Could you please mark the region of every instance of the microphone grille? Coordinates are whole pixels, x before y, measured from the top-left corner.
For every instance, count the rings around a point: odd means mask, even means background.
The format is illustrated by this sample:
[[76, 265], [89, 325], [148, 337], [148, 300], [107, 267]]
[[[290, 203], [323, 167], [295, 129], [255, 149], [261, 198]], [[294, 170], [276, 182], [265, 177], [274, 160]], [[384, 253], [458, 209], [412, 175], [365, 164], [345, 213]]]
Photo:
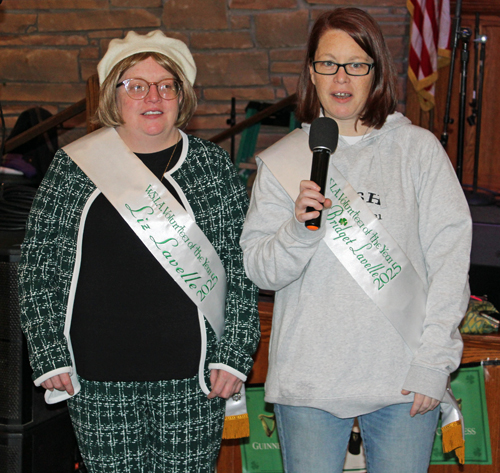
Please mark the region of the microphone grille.
[[334, 153], [337, 147], [339, 135], [339, 131], [337, 123], [332, 119], [328, 117], [318, 117], [311, 123], [309, 138], [309, 145], [311, 150], [320, 147], [329, 149], [331, 153]]

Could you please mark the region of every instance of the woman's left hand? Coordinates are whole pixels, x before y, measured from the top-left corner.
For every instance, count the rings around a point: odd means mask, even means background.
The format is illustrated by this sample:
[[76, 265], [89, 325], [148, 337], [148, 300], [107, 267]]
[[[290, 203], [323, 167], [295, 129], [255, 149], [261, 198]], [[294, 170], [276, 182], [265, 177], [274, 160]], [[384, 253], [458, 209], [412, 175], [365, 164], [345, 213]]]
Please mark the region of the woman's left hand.
[[212, 369], [210, 375], [211, 391], [208, 395], [209, 399], [220, 397], [224, 399], [228, 399], [235, 394], [240, 392], [243, 382], [241, 379], [230, 373], [221, 369]]
[[[418, 414], [424, 414], [430, 411], [435, 409], [440, 403], [440, 401], [425, 395], [419, 393], [415, 393], [414, 400], [410, 413], [412, 417]], [[411, 391], [403, 390], [400, 392], [404, 395], [409, 395]]]

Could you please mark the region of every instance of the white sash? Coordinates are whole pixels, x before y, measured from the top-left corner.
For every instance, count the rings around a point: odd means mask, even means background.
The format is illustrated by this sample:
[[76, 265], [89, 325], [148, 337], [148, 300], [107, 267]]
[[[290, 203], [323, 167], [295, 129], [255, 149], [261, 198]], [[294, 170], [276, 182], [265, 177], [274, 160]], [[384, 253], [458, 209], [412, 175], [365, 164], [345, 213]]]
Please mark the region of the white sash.
[[[207, 319], [220, 340], [224, 329], [224, 315], [226, 291], [226, 277], [224, 268], [213, 246], [192, 218], [161, 183], [124, 143], [114, 128], [102, 128], [62, 148], [107, 198], [138, 237], [156, 259], [180, 287], [198, 307]], [[183, 139], [187, 141], [186, 135], [181, 132]]]
[[[413, 354], [419, 349], [426, 309], [427, 293], [422, 281], [404, 252], [334, 165], [330, 163], [330, 173], [325, 194], [332, 200], [332, 208], [322, 213], [322, 225], [326, 226], [326, 234], [323, 240], [349, 273], [389, 320]], [[309, 147], [307, 133], [303, 130], [297, 129], [258, 156], [262, 160], [295, 202], [299, 192], [300, 180], [309, 179], [312, 160], [312, 152]], [[461, 419], [463, 436], [463, 418], [453, 395], [448, 380], [448, 385], [441, 406], [443, 426]]]

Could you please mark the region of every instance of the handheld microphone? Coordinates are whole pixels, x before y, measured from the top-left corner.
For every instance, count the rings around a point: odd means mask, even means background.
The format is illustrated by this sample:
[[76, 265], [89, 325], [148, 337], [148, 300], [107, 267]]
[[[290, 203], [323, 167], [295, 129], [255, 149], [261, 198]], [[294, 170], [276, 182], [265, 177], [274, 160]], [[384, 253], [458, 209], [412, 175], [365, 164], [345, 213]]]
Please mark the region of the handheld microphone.
[[[313, 153], [313, 157], [310, 180], [314, 182], [320, 186], [320, 193], [324, 194], [328, 171], [330, 155], [334, 153], [337, 147], [339, 134], [338, 126], [334, 119], [326, 117], [319, 117], [314, 120], [311, 125], [309, 137], [309, 146]], [[319, 229], [321, 224], [321, 210], [320, 215], [305, 222], [305, 226], [310, 230], [315, 231]], [[307, 207], [306, 212], [316, 211], [311, 207]]]

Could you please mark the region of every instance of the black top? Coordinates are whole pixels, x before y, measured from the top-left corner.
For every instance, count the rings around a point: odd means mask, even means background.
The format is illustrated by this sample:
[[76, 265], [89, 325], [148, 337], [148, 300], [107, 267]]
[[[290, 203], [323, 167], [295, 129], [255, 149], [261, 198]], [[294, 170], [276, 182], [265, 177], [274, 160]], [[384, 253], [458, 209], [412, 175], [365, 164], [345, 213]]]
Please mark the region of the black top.
[[[86, 221], [83, 239], [82, 260], [75, 299], [70, 333], [78, 374], [86, 379], [100, 381], [152, 381], [192, 377], [197, 373], [201, 349], [201, 336], [196, 306], [161, 266], [105, 197], [101, 193], [91, 205]], [[173, 147], [160, 152], [149, 154], [136, 154], [160, 180], [173, 151]], [[178, 144], [169, 166], [170, 170], [179, 159], [182, 149], [182, 141]], [[179, 201], [178, 196], [170, 184], [164, 178], [162, 182]]]

